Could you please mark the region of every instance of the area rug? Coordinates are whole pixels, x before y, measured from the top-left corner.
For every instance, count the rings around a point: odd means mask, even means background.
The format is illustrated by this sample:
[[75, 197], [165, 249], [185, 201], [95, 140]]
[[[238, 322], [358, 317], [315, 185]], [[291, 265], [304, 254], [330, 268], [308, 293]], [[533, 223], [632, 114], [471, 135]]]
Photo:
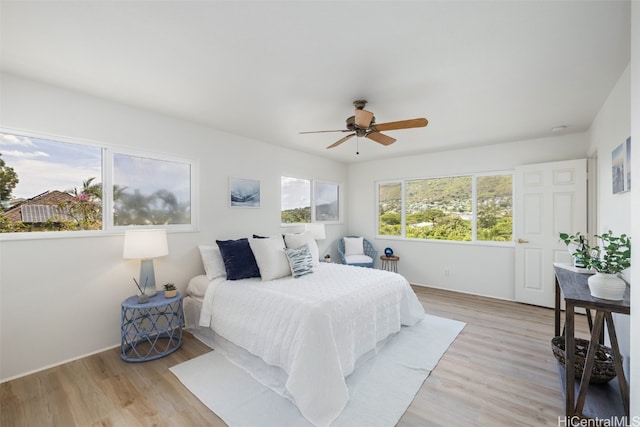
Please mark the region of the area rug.
[[[454, 340], [464, 327], [466, 323], [429, 315], [413, 327], [403, 327], [380, 351], [376, 357], [371, 358], [358, 367], [347, 379], [350, 397], [348, 404], [331, 426], [336, 427], [366, 426], [371, 427], [391, 427], [396, 424], [408, 407], [425, 380]], [[200, 400], [231, 427], [309, 427], [313, 426], [300, 413], [294, 404], [260, 383], [242, 369], [233, 364], [215, 350], [170, 368], [171, 372]]]

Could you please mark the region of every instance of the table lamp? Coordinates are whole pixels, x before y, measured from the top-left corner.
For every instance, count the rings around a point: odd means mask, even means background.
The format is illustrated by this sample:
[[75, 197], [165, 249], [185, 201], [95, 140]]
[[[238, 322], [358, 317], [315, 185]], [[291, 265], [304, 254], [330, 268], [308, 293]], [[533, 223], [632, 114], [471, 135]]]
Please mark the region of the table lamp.
[[168, 255], [168, 247], [165, 229], [148, 229], [144, 230], [129, 230], [125, 231], [124, 239], [123, 258], [128, 259], [141, 259], [140, 270], [139, 286], [144, 294], [150, 297], [156, 295], [156, 287], [153, 263], [153, 258]]

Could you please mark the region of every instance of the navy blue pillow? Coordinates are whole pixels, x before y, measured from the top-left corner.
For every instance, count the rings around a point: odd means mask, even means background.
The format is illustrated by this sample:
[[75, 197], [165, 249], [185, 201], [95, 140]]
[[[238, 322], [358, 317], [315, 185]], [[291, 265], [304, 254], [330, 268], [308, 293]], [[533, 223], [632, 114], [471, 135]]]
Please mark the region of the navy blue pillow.
[[253, 253], [251, 249], [247, 238], [235, 240], [216, 241], [221, 253], [227, 275], [227, 280], [236, 280], [256, 277], [260, 277], [260, 272]]

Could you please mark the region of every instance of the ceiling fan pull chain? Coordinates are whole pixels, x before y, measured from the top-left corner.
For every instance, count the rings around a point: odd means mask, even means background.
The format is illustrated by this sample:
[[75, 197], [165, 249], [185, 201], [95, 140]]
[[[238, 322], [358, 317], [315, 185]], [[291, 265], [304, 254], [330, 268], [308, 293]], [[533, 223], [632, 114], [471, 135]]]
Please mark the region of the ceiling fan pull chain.
[[359, 136], [357, 136], [356, 143], [356, 154], [359, 155]]

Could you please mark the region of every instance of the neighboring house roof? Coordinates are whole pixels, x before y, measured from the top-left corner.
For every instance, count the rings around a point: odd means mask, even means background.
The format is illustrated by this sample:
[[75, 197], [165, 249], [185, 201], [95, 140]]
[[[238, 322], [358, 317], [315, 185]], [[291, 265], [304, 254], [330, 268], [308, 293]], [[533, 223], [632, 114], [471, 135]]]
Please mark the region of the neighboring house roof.
[[45, 222], [50, 219], [57, 220], [67, 220], [72, 219], [62, 212], [58, 206], [62, 202], [70, 201], [74, 199], [70, 194], [55, 190], [53, 191], [48, 191], [27, 200], [13, 207], [2, 214], [4, 216], [15, 222], [20, 221], [26, 223], [38, 223]]

